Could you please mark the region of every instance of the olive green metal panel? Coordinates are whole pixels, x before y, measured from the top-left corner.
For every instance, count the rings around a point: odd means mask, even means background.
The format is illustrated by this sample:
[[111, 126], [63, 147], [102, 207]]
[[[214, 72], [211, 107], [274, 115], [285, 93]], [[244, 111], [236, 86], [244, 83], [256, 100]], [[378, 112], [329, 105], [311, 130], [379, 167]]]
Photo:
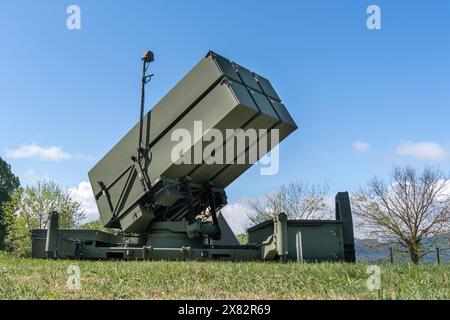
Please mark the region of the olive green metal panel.
[[[56, 250], [58, 258], [75, 258], [80, 253], [84, 246], [89, 246], [93, 247], [106, 245], [110, 246], [122, 244], [122, 237], [100, 231], [92, 230], [60, 229], [54, 231], [57, 232], [57, 237]], [[31, 231], [32, 241], [32, 258], [46, 258], [47, 256], [46, 251], [47, 229], [35, 229]], [[77, 249], [77, 243], [79, 244]]]
[[291, 128], [291, 132], [298, 128], [295, 122], [287, 110], [284, 104], [275, 100], [271, 99], [269, 99], [280, 118], [282, 122], [289, 126]]
[[[241, 128], [245, 130], [250, 129], [255, 129], [257, 140], [250, 143], [250, 138], [245, 138], [244, 153], [239, 149], [237, 139], [233, 136], [226, 139], [226, 144], [230, 144], [232, 139], [234, 141], [230, 150], [231, 156], [228, 155], [228, 147], [219, 148], [223, 155], [223, 160], [221, 164], [214, 163], [206, 165], [198, 166], [188, 174], [196, 181], [201, 181], [212, 180], [215, 184], [217, 186], [224, 188], [226, 187], [250, 167], [254, 164], [249, 162], [252, 160], [249, 155], [249, 151], [256, 152], [256, 156], [255, 160], [259, 160], [258, 152], [259, 138], [259, 129], [265, 129], [272, 128], [280, 122], [275, 113], [269, 111], [266, 113], [260, 112], [243, 126]], [[236, 174], [233, 179], [227, 179], [221, 180], [216, 178], [228, 167], [234, 168]], [[238, 160], [241, 156], [245, 161], [245, 165], [239, 164]], [[227, 158], [232, 158], [232, 164], [228, 164]], [[261, 109], [261, 103], [257, 105], [260, 111]], [[271, 149], [269, 144], [269, 149]]]
[[246, 86], [254, 90], [262, 91], [257, 81], [251, 72], [251, 71], [243, 67], [236, 64], [234, 64], [235, 67], [237, 71], [241, 82]]
[[[177, 246], [174, 244], [172, 248], [170, 246], [157, 247], [148, 245], [143, 247], [125, 247], [121, 245], [123, 238], [101, 232], [89, 230], [59, 230], [58, 258], [66, 259], [71, 258], [94, 259], [156, 260], [218, 260], [216, 259], [235, 261], [258, 260], [261, 258], [259, 247], [223, 246], [218, 245], [201, 247], [196, 243], [194, 247], [186, 246]], [[46, 258], [45, 247], [47, 229], [37, 229], [32, 231], [32, 258]]]
[[48, 227], [47, 232], [45, 249], [47, 257], [52, 258], [56, 258], [58, 254], [58, 246], [59, 238], [58, 240], [59, 218], [59, 213], [57, 212], [52, 212], [49, 214], [47, 226]]
[[[250, 93], [256, 104], [261, 112], [265, 114], [270, 116], [278, 121], [283, 120], [281, 119], [280, 119], [277, 113], [276, 113], [269, 100], [266, 96], [256, 91], [250, 90]], [[268, 129], [267, 126], [266, 129]]]
[[[295, 122], [291, 121], [292, 119], [287, 112], [287, 118], [284, 113], [278, 112], [278, 109], [285, 113], [285, 107], [280, 103], [273, 105], [271, 100], [260, 92], [249, 90], [249, 91], [260, 113], [243, 127], [244, 130], [251, 129], [255, 129], [258, 135], [258, 140], [250, 144], [246, 139], [245, 152], [238, 151], [236, 140], [234, 143], [234, 160], [232, 164], [226, 162], [222, 164], [211, 164], [207, 166], [201, 166], [196, 168], [190, 175], [194, 180], [207, 178], [212, 180], [217, 186], [226, 187], [234, 181], [249, 168], [253, 165], [252, 159], [249, 154], [257, 151], [257, 156], [255, 160], [260, 160], [261, 157], [267, 153], [260, 153], [259, 150], [262, 144], [260, 138], [265, 139], [266, 135], [260, 136], [259, 129], [279, 129], [279, 141], [281, 141], [297, 128]], [[270, 131], [266, 138], [267, 150], [273, 149], [278, 143], [271, 145]], [[245, 164], [242, 164], [236, 160], [242, 156], [245, 160]], [[226, 147], [222, 151], [226, 156]], [[281, 113], [282, 117], [277, 114]], [[228, 138], [227, 143], [231, 140]]]
[[297, 232], [301, 232], [303, 257], [306, 260], [313, 261], [340, 260], [344, 260], [344, 253], [342, 228], [342, 224], [333, 222], [327, 223], [321, 223], [306, 225], [288, 224], [288, 248], [289, 258], [293, 260], [297, 260], [296, 241], [296, 236]]
[[[278, 130], [278, 140], [274, 139], [275, 143], [273, 145], [270, 130], [267, 135], [267, 143], [269, 152], [289, 135], [298, 128], [296, 124], [283, 104], [277, 101], [262, 95], [261, 93], [251, 91], [254, 98], [260, 109], [261, 109], [270, 111], [264, 111], [269, 114], [272, 109], [278, 120], [276, 123], [271, 122], [259, 123], [262, 125], [252, 125], [251, 127], [263, 129], [274, 129]], [[212, 180], [215, 184], [219, 185], [228, 186], [253, 165], [253, 164], [246, 162], [246, 164], [238, 164], [217, 166], [220, 168]], [[246, 154], [245, 158], [248, 159], [249, 150], [251, 150], [251, 146], [248, 146], [246, 150]], [[264, 154], [258, 153], [257, 161], [259, 161]], [[261, 145], [261, 141], [258, 139], [258, 145]], [[265, 101], [270, 101], [268, 106]], [[269, 104], [273, 108], [269, 109]]]
[[281, 101], [280, 97], [278, 95], [273, 87], [269, 81], [269, 80], [261, 76], [254, 73], [253, 74], [257, 80], [259, 85], [261, 89], [265, 94], [273, 99], [278, 100], [276, 101]]
[[[218, 65], [214, 58], [218, 55], [213, 56], [209, 55], [204, 58], [173, 88], [154, 106], [149, 114], [152, 118], [150, 140], [151, 141], [163, 132], [198, 99], [217, 83], [225, 73]], [[226, 74], [230, 73], [228, 69], [231, 68], [230, 62], [222, 57], [221, 62], [222, 68], [226, 68]]]
[[113, 247], [109, 248], [105, 247], [83, 247], [83, 258], [92, 259], [114, 259], [137, 260], [172, 260], [176, 261], [197, 260], [215, 260], [238, 261], [253, 261], [260, 260], [261, 256], [259, 248], [245, 248], [241, 247], [231, 248], [217, 246], [213, 248], [209, 247], [203, 249], [186, 247], [178, 248], [163, 248], [145, 247], [141, 248], [131, 247]]
[[336, 196], [335, 203], [336, 201], [336, 220], [342, 221], [343, 231], [343, 239], [345, 251], [345, 261], [350, 262], [356, 262], [355, 247], [354, 235], [353, 226], [353, 221], [352, 217], [350, 201], [348, 192], [339, 192]]
[[128, 233], [137, 233], [145, 231], [154, 217], [153, 213], [150, 209], [144, 208], [138, 203], [136, 203], [129, 212], [128, 214], [124, 215], [120, 218], [120, 229]]
[[[344, 260], [344, 251], [342, 223], [338, 221], [326, 220], [288, 220], [287, 225], [288, 258], [291, 260], [297, 260], [296, 241], [296, 234], [301, 231], [303, 248], [303, 259], [312, 261]], [[274, 224], [270, 221], [252, 227], [248, 230], [249, 238], [249, 243], [254, 244], [263, 243], [270, 235], [274, 233]]]
[[32, 240], [31, 253], [31, 257], [34, 258], [45, 258], [47, 257], [46, 252], [46, 242], [47, 230], [45, 229], [34, 229], [36, 230], [32, 230], [31, 235]]
[[[196, 107], [190, 112], [169, 132], [152, 148], [153, 159], [150, 165], [150, 179], [155, 180], [160, 176], [165, 176], [171, 178], [178, 178], [187, 175], [196, 165], [186, 165], [173, 163], [171, 158], [172, 150], [180, 142], [172, 141], [172, 133], [178, 129], [184, 129], [190, 131], [190, 136], [197, 140], [191, 142], [192, 147], [185, 153], [190, 154], [191, 161], [194, 161], [194, 151], [196, 147], [203, 151], [203, 146], [207, 145], [203, 141], [204, 132], [210, 129], [215, 128], [222, 131], [226, 128], [235, 129], [242, 127], [248, 121], [257, 115], [258, 110], [243, 86], [237, 83], [232, 85], [220, 84], [213, 89], [206, 97], [202, 99]], [[194, 127], [195, 121], [202, 121], [203, 134], [196, 136], [194, 132]], [[195, 181], [196, 182], [202, 182], [207, 181]]]
[[[222, 166], [220, 171], [216, 174], [212, 180], [214, 184], [220, 185], [224, 185], [228, 186], [232, 183], [254, 164], [237, 164]], [[267, 137], [268, 150], [271, 150], [275, 147], [282, 141], [291, 133], [296, 130], [297, 126], [292, 125], [284, 122], [277, 122], [277, 124], [271, 128], [274, 129], [278, 129], [279, 137], [278, 143], [275, 142], [272, 146], [272, 135], [270, 131], [268, 132]], [[257, 160], [259, 161], [265, 154], [258, 154]], [[247, 159], [250, 147], [246, 151], [246, 157]]]

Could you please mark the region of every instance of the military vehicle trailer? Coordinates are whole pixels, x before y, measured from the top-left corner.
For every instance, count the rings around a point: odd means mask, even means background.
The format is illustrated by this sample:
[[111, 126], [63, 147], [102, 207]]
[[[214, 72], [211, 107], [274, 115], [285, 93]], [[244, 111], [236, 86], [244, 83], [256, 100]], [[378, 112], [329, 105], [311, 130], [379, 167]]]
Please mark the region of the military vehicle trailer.
[[[257, 161], [295, 130], [297, 126], [270, 82], [265, 78], [211, 51], [166, 94], [148, 113], [144, 114], [145, 85], [152, 79], [146, 72], [155, 56], [148, 50], [143, 57], [140, 120], [90, 171], [88, 175], [104, 227], [120, 230], [120, 235], [90, 230], [72, 230], [58, 229], [58, 212], [50, 213], [47, 229], [32, 230], [32, 257], [53, 258], [174, 260], [193, 259], [260, 260], [335, 260], [354, 261], [353, 228], [348, 193], [339, 193], [336, 198], [336, 221], [321, 221], [287, 220], [285, 213], [276, 213], [273, 219], [248, 229], [249, 245], [240, 246], [220, 212], [227, 203], [225, 188], [252, 166], [250, 159], [256, 145], [258, 149]], [[198, 162], [185, 162], [186, 158], [195, 159], [197, 149], [203, 155], [208, 146], [206, 135], [213, 130], [223, 133], [226, 139], [214, 152], [220, 151], [224, 157], [235, 161], [209, 163], [204, 159]], [[230, 149], [225, 145], [237, 137], [225, 135], [228, 129], [237, 130], [253, 129], [267, 134], [258, 135], [255, 141], [244, 139], [244, 148], [238, 148], [235, 142]], [[181, 129], [193, 136], [188, 146], [174, 156], [173, 134]], [[236, 160], [241, 157], [247, 160], [244, 164]]]
[[[248, 245], [209, 245], [202, 236], [201, 224], [189, 224], [184, 220], [165, 225], [165, 222], [155, 223], [149, 231], [148, 242], [143, 245], [129, 243], [130, 237], [92, 230], [74, 230], [58, 229], [59, 214], [55, 212], [49, 214], [48, 229], [37, 229], [32, 231], [32, 258], [98, 259], [155, 260], [200, 260], [265, 261], [275, 260], [286, 261], [290, 260], [299, 261], [338, 261], [355, 262], [355, 256], [352, 220], [348, 192], [341, 192], [336, 197], [336, 220], [288, 220], [286, 215], [282, 213], [274, 216], [272, 220], [265, 221], [248, 229]], [[157, 235], [152, 238], [153, 232]]]

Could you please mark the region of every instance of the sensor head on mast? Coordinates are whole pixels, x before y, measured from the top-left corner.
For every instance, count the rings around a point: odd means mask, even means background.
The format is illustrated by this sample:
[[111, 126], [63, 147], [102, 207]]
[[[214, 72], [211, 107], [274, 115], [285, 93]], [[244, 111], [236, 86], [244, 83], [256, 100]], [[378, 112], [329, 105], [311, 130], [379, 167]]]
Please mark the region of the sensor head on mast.
[[152, 51], [145, 51], [142, 57], [142, 60], [145, 62], [149, 63], [154, 61], [154, 55]]

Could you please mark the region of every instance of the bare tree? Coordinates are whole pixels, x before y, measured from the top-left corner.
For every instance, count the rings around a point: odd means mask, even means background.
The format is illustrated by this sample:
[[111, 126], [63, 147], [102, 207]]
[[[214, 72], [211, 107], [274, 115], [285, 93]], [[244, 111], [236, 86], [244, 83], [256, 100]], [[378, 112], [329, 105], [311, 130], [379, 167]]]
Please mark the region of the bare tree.
[[365, 232], [376, 236], [377, 239], [385, 243], [395, 243], [403, 247], [408, 251], [412, 263], [418, 263], [421, 257], [427, 253], [422, 253], [420, 246], [423, 239], [433, 237], [448, 232], [450, 228], [449, 224], [450, 218], [450, 178], [435, 168], [426, 168], [420, 174], [410, 167], [402, 168], [396, 167], [392, 174], [391, 181], [387, 183], [377, 177], [368, 182], [367, 188], [354, 197], [352, 205], [356, 216], [360, 218]]
[[273, 214], [283, 212], [287, 214], [288, 218], [293, 219], [306, 219], [317, 218], [326, 212], [329, 208], [326, 203], [325, 198], [328, 193], [329, 188], [327, 184], [309, 184], [305, 182], [295, 182], [287, 185], [283, 185], [276, 191], [265, 196], [256, 198], [249, 201], [248, 204], [252, 212], [249, 216], [251, 223], [259, 223], [271, 218]]

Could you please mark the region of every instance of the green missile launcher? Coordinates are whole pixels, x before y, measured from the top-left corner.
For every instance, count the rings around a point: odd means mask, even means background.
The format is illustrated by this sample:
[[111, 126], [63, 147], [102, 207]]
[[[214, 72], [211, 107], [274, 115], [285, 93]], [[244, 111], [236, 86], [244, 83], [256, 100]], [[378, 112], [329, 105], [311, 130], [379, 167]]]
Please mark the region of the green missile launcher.
[[[210, 51], [189, 73], [152, 108], [142, 120], [142, 139], [144, 143], [144, 152], [141, 163], [137, 163], [138, 155], [137, 143], [139, 134], [140, 123], [136, 124], [89, 172], [90, 181], [95, 194], [101, 218], [107, 226], [119, 228], [127, 232], [146, 232], [149, 223], [154, 219], [160, 220], [164, 213], [164, 220], [180, 220], [188, 215], [188, 209], [184, 205], [183, 193], [181, 181], [188, 176], [194, 198], [194, 210], [190, 218], [196, 216], [206, 208], [197, 202], [205, 192], [201, 190], [203, 185], [210, 185], [217, 199], [218, 209], [226, 203], [223, 190], [239, 176], [249, 168], [251, 164], [226, 163], [216, 164], [194, 163], [196, 148], [202, 157], [207, 144], [203, 138], [213, 128], [219, 130], [226, 138], [226, 129], [249, 129], [279, 129], [280, 141], [296, 129], [296, 125], [268, 80]], [[172, 160], [173, 150], [178, 143], [172, 140], [174, 132], [181, 129], [189, 132], [192, 139], [183, 154]], [[226, 148], [219, 147], [216, 152], [223, 152], [222, 159], [236, 159], [240, 156], [236, 146], [231, 150], [235, 157], [229, 155]], [[178, 164], [175, 162], [188, 157], [192, 163]], [[195, 133], [195, 123], [201, 123], [201, 133]], [[250, 150], [248, 142], [240, 153]], [[276, 146], [269, 145], [267, 151]], [[255, 146], [260, 141], [254, 141]]]
[[[348, 196], [338, 195], [339, 210], [336, 221], [325, 221], [312, 224], [308, 222], [287, 220], [285, 213], [275, 213], [272, 220], [249, 229], [250, 244], [243, 246], [236, 245], [236, 241], [220, 211], [227, 203], [225, 189], [257, 161], [293, 132], [297, 126], [270, 82], [265, 78], [211, 51], [168, 92], [148, 113], [144, 113], [145, 86], [153, 76], [147, 74], [150, 63], [154, 61], [154, 54], [147, 50], [143, 57], [141, 112], [139, 121], [88, 173], [101, 219], [105, 227], [120, 229], [121, 235], [113, 235], [97, 231], [59, 229], [57, 212], [50, 214], [48, 230], [33, 230], [33, 256], [50, 258], [129, 259], [206, 259], [259, 260], [286, 259], [354, 260], [353, 229]], [[320, 236], [328, 233], [335, 235], [324, 248], [318, 247], [310, 254], [306, 247], [320, 242]], [[296, 241], [299, 231], [305, 235], [301, 242]], [[321, 232], [306, 232], [313, 226]], [[300, 246], [304, 255], [292, 249]], [[129, 242], [130, 235], [136, 236], [136, 240]]]

